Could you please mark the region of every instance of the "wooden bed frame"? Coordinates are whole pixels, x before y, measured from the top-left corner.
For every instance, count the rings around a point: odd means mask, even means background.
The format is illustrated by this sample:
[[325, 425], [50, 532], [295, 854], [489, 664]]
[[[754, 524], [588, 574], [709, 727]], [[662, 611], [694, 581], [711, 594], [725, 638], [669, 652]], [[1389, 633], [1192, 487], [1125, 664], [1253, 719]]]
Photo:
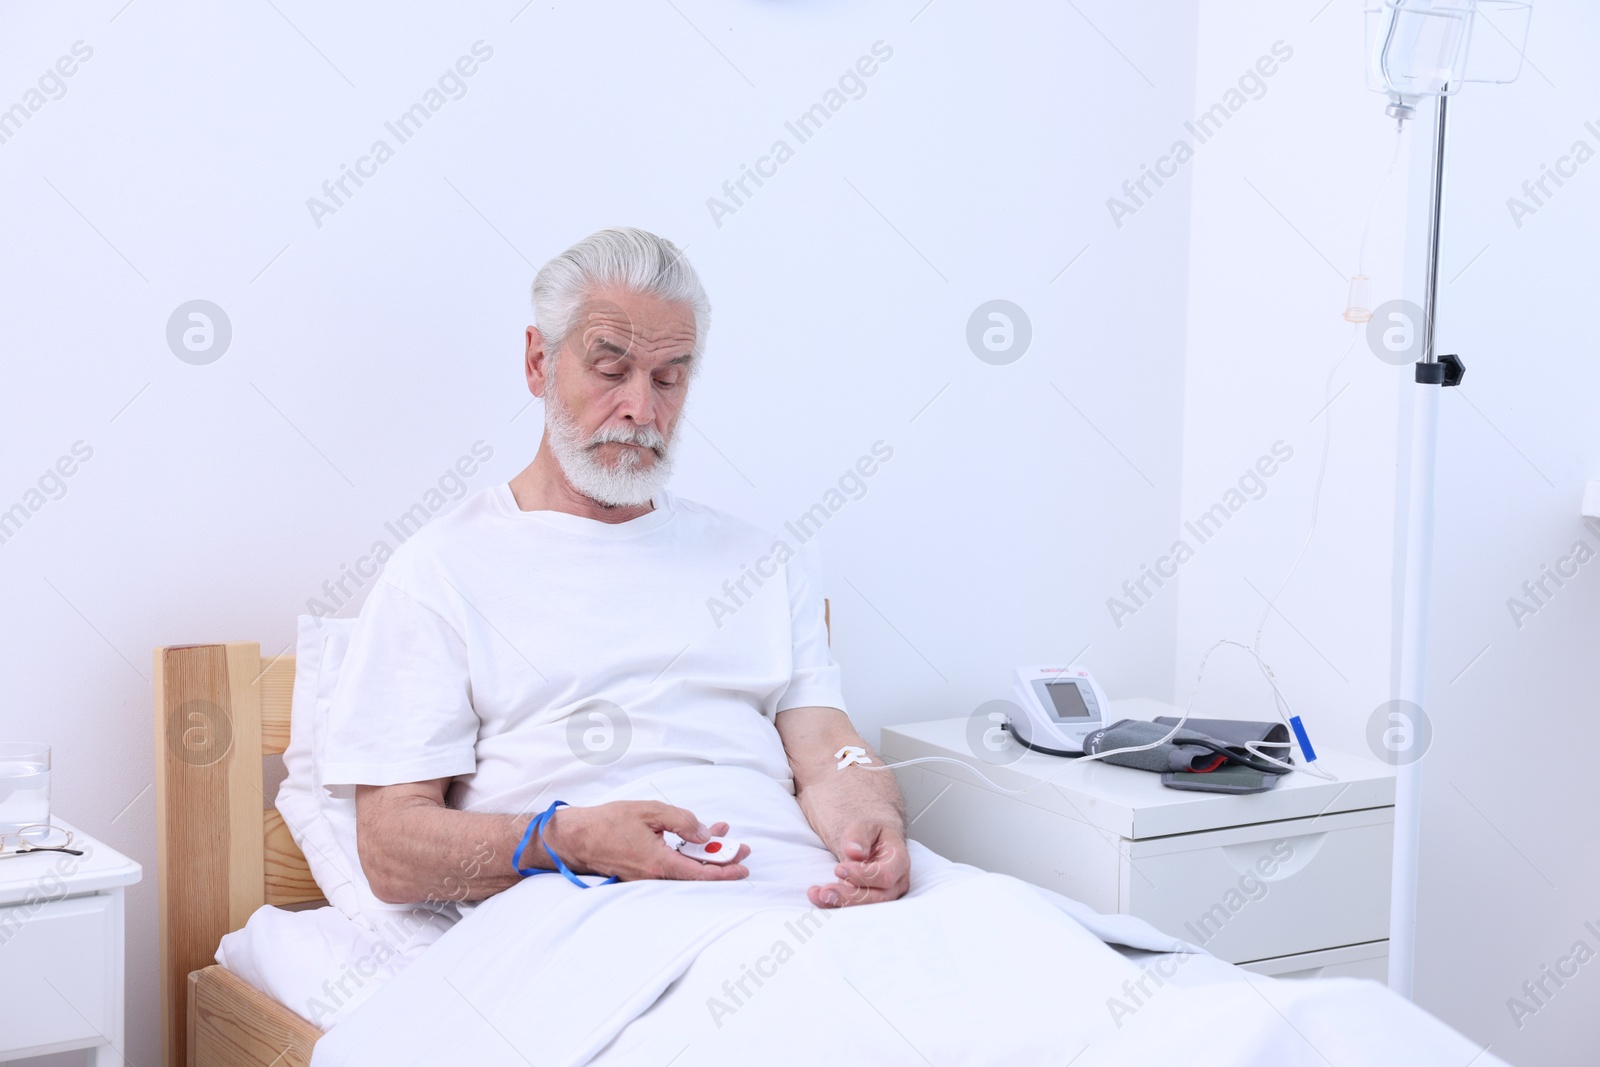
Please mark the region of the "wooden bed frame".
[[288, 743], [295, 660], [291, 655], [263, 661], [256, 642], [156, 648], [154, 668], [162, 1029], [165, 1067], [307, 1067], [320, 1029], [212, 962], [221, 936], [241, 928], [259, 906], [315, 903], [323, 900], [303, 857], [263, 787], [263, 757], [281, 755]]

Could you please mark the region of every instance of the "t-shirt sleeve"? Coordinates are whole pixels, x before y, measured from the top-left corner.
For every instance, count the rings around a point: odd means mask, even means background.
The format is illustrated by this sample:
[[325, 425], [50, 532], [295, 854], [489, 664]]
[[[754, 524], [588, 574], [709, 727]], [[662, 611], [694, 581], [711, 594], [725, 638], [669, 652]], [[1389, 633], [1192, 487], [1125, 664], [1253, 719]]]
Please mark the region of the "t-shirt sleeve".
[[830, 653], [824, 602], [820, 584], [797, 553], [785, 563], [790, 603], [793, 672], [789, 684], [778, 701], [774, 714], [798, 707], [830, 707], [845, 711], [840, 670]]
[[321, 775], [325, 785], [390, 785], [471, 774], [476, 768], [475, 747], [480, 722], [471, 704], [466, 646], [460, 634], [446, 619], [387, 580], [377, 582], [362, 610], [340, 671], [329, 714]]

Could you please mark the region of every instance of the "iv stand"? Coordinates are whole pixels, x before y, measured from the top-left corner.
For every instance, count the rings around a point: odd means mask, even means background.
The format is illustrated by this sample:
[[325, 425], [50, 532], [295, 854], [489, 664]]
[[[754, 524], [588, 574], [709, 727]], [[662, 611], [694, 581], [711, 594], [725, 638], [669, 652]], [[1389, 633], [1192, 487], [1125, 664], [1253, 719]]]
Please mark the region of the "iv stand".
[[[1465, 369], [1457, 355], [1435, 356], [1435, 332], [1447, 114], [1449, 85], [1437, 97], [1429, 231], [1427, 247], [1421, 360], [1415, 365], [1415, 381], [1421, 386], [1414, 395], [1400, 635], [1398, 698], [1420, 709], [1424, 703], [1429, 595], [1431, 578], [1440, 387], [1458, 386]], [[1413, 990], [1421, 813], [1420, 754], [1397, 765], [1393, 863], [1389, 931], [1388, 985], [1391, 990], [1410, 1000]], [[1415, 723], [1410, 723], [1412, 744], [1416, 742]]]

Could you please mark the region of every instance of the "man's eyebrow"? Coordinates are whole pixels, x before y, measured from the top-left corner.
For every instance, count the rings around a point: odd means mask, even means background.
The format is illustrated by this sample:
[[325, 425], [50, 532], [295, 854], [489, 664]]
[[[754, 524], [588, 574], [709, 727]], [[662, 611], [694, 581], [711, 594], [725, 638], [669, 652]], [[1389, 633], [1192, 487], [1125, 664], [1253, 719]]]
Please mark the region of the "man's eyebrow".
[[[591, 348], [591, 352], [602, 350], [614, 355], [620, 359], [633, 359], [630, 351], [603, 339], [595, 342]], [[668, 361], [664, 366], [681, 366], [691, 364], [695, 359], [694, 352], [689, 352]]]
[[627, 349], [602, 337], [596, 340], [591, 346], [591, 350], [602, 350], [607, 351], [621, 357], [625, 357], [629, 354]]
[[[594, 339], [588, 347], [588, 355], [608, 354], [620, 360], [633, 360], [632, 344], [625, 347], [610, 340], [602, 334]], [[664, 366], [681, 366], [693, 363], [696, 357], [692, 350], [668, 361]]]

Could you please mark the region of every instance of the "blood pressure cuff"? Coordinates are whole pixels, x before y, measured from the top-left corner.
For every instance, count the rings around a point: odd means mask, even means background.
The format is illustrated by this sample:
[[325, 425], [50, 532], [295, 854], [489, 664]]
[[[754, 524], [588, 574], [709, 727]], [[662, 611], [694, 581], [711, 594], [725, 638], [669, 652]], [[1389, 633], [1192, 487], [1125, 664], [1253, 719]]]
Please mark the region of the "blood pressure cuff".
[[[1155, 747], [1105, 757], [1105, 762], [1158, 773], [1179, 772], [1205, 773], [1229, 764], [1236, 764], [1274, 775], [1286, 773], [1286, 769], [1256, 757], [1245, 746], [1248, 741], [1276, 745], [1288, 742], [1288, 730], [1280, 723], [1192, 719], [1168, 741]], [[1147, 745], [1166, 737], [1178, 720], [1170, 717], [1153, 721], [1125, 719], [1087, 734], [1082, 749], [1086, 755], [1128, 747]], [[1289, 763], [1289, 749], [1273, 747], [1268, 751], [1284, 753], [1276, 758]]]

